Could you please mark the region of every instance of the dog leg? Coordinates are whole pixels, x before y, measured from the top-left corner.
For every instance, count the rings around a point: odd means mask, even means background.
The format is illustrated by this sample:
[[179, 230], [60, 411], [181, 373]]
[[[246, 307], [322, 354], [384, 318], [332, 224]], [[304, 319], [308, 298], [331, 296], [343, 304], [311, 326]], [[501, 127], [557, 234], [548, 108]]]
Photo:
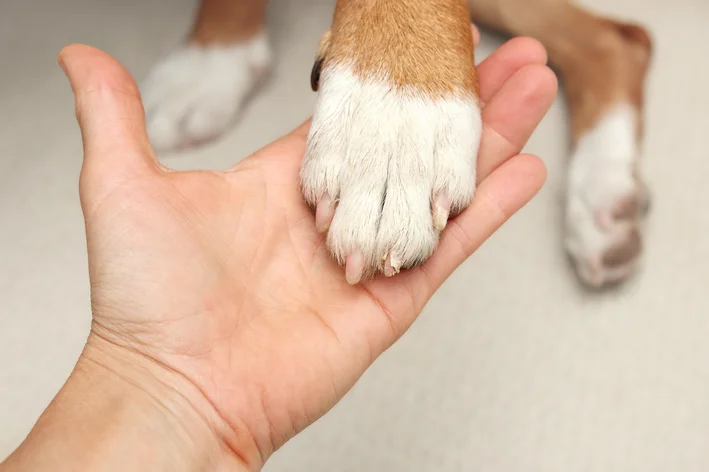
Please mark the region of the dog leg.
[[475, 185], [475, 166], [481, 131], [481, 120], [468, 11], [463, 0], [338, 0], [331, 29], [323, 36], [311, 79], [319, 93], [301, 172], [301, 181], [305, 199], [316, 209], [316, 224], [321, 231], [327, 231], [327, 247], [336, 260], [346, 267], [346, 279], [353, 284], [378, 272], [388, 276], [423, 262], [432, 252], [449, 217], [465, 208], [471, 201]]
[[551, 64], [556, 67], [564, 81], [571, 116], [573, 148], [568, 173], [565, 220], [565, 246], [583, 283], [596, 287], [619, 282], [631, 274], [641, 253], [642, 225], [648, 205], [648, 195], [639, 170], [639, 158], [643, 128], [643, 89], [651, 52], [651, 40], [643, 28], [596, 16], [565, 0], [469, 0], [473, 17], [481, 23], [512, 35], [530, 36], [540, 40], [547, 49]]
[[151, 71], [141, 87], [146, 111], [149, 136], [154, 146], [161, 149], [178, 148], [211, 139], [221, 134], [233, 123], [247, 95], [264, 75], [270, 64], [270, 51], [265, 32], [264, 21], [265, 0], [202, 0], [194, 26], [185, 43], [161, 60]]

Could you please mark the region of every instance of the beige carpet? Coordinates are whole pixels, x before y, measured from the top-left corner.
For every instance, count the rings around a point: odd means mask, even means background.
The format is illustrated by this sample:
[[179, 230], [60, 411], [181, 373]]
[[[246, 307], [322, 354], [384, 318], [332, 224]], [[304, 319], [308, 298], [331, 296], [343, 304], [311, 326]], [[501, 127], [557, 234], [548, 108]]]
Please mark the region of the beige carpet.
[[[546, 159], [550, 179], [540, 195], [463, 266], [432, 301], [418, 323], [397, 346], [384, 355], [334, 411], [278, 452], [266, 468], [270, 471], [345, 471], [704, 472], [709, 470], [709, 236], [709, 184], [709, 157], [704, 139], [709, 139], [709, 3], [705, 0], [595, 0], [593, 8], [646, 23], [656, 39], [656, 57], [650, 82], [645, 168], [654, 196], [645, 269], [632, 283], [617, 293], [590, 296], [578, 288], [560, 248], [560, 198], [566, 151], [566, 112], [559, 99], [527, 147]], [[87, 334], [89, 319], [88, 289], [82, 220], [76, 193], [81, 150], [69, 89], [55, 62], [59, 49], [70, 41], [86, 42], [111, 52], [140, 78], [160, 54], [179, 39], [190, 21], [192, 0], [0, 0], [0, 389], [0, 458], [9, 453], [21, 440], [68, 374]], [[272, 80], [249, 106], [239, 127], [216, 144], [178, 156], [164, 156], [170, 166], [224, 168], [303, 121], [315, 101], [307, 83], [317, 38], [329, 23], [331, 0], [273, 0], [270, 17], [277, 64]], [[486, 56], [501, 40], [488, 34], [479, 49]]]

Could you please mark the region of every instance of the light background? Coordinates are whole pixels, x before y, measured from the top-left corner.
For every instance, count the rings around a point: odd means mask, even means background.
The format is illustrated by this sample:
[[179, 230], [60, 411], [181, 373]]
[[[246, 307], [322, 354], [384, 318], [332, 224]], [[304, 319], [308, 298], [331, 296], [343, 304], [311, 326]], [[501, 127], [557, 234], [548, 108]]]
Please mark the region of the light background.
[[[648, 121], [644, 168], [654, 195], [644, 272], [622, 291], [601, 295], [584, 294], [572, 276], [561, 248], [560, 233], [562, 184], [567, 154], [567, 115], [560, 97], [526, 148], [546, 159], [550, 176], [542, 193], [480, 250], [442, 288], [411, 331], [373, 367], [333, 411], [277, 453], [267, 467], [267, 471], [347, 471], [702, 472], [709, 470], [709, 236], [709, 157], [706, 144], [709, 139], [709, 4], [704, 0], [594, 0], [594, 9], [647, 24], [656, 40], [656, 52], [648, 92]], [[69, 88], [56, 63], [57, 52], [68, 42], [86, 42], [112, 53], [140, 79], [163, 52], [180, 40], [191, 20], [192, 0], [0, 0], [0, 457], [4, 457], [19, 443], [65, 379], [82, 347], [89, 325], [88, 287], [83, 228], [76, 187], [82, 151]], [[269, 22], [277, 62], [272, 78], [245, 111], [244, 119], [224, 139], [201, 149], [176, 156], [164, 156], [168, 165], [180, 168], [225, 168], [299, 124], [311, 112], [315, 97], [309, 90], [309, 74], [318, 37], [328, 26], [333, 5], [330, 0], [272, 0]], [[501, 43], [501, 38], [486, 33], [478, 53], [482, 58]]]

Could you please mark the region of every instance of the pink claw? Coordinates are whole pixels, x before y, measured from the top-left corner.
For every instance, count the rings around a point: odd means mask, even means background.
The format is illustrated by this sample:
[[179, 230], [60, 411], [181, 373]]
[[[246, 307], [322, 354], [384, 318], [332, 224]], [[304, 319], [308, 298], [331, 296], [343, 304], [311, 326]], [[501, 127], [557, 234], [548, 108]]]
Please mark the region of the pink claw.
[[435, 229], [440, 232], [446, 227], [450, 211], [451, 204], [450, 200], [447, 196], [438, 194], [434, 199], [433, 206], [433, 224]]
[[400, 258], [394, 254], [390, 253], [387, 256], [385, 261], [384, 274], [387, 277], [391, 277], [400, 272], [401, 262]]
[[317, 206], [315, 220], [317, 232], [325, 233], [329, 228], [333, 218], [335, 209], [335, 203], [327, 193], [321, 198]]
[[347, 281], [350, 285], [354, 285], [358, 284], [361, 280], [364, 270], [364, 260], [363, 256], [361, 252], [357, 251], [347, 256], [346, 261], [346, 267], [345, 272]]

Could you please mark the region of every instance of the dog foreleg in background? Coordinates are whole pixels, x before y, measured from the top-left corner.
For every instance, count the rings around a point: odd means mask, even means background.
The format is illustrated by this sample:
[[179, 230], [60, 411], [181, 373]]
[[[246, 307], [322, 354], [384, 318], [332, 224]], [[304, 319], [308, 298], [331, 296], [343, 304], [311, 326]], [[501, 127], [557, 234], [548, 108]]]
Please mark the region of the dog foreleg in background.
[[141, 89], [146, 110], [148, 131], [152, 144], [159, 149], [177, 148], [214, 138], [226, 130], [236, 118], [245, 98], [268, 69], [270, 62], [270, 52], [264, 23], [265, 9], [265, 0], [201, 0], [193, 27], [185, 42], [155, 65], [142, 85]]
[[571, 117], [573, 150], [569, 164], [565, 210], [565, 243], [579, 276], [586, 284], [597, 287], [621, 281], [631, 274], [641, 253], [642, 226], [648, 203], [648, 195], [639, 171], [639, 159], [643, 129], [643, 89], [651, 52], [651, 41], [646, 31], [641, 27], [597, 16], [565, 0], [468, 0], [473, 18], [482, 24], [516, 36], [530, 36], [539, 40], [548, 51], [550, 62], [559, 72], [564, 83]]

